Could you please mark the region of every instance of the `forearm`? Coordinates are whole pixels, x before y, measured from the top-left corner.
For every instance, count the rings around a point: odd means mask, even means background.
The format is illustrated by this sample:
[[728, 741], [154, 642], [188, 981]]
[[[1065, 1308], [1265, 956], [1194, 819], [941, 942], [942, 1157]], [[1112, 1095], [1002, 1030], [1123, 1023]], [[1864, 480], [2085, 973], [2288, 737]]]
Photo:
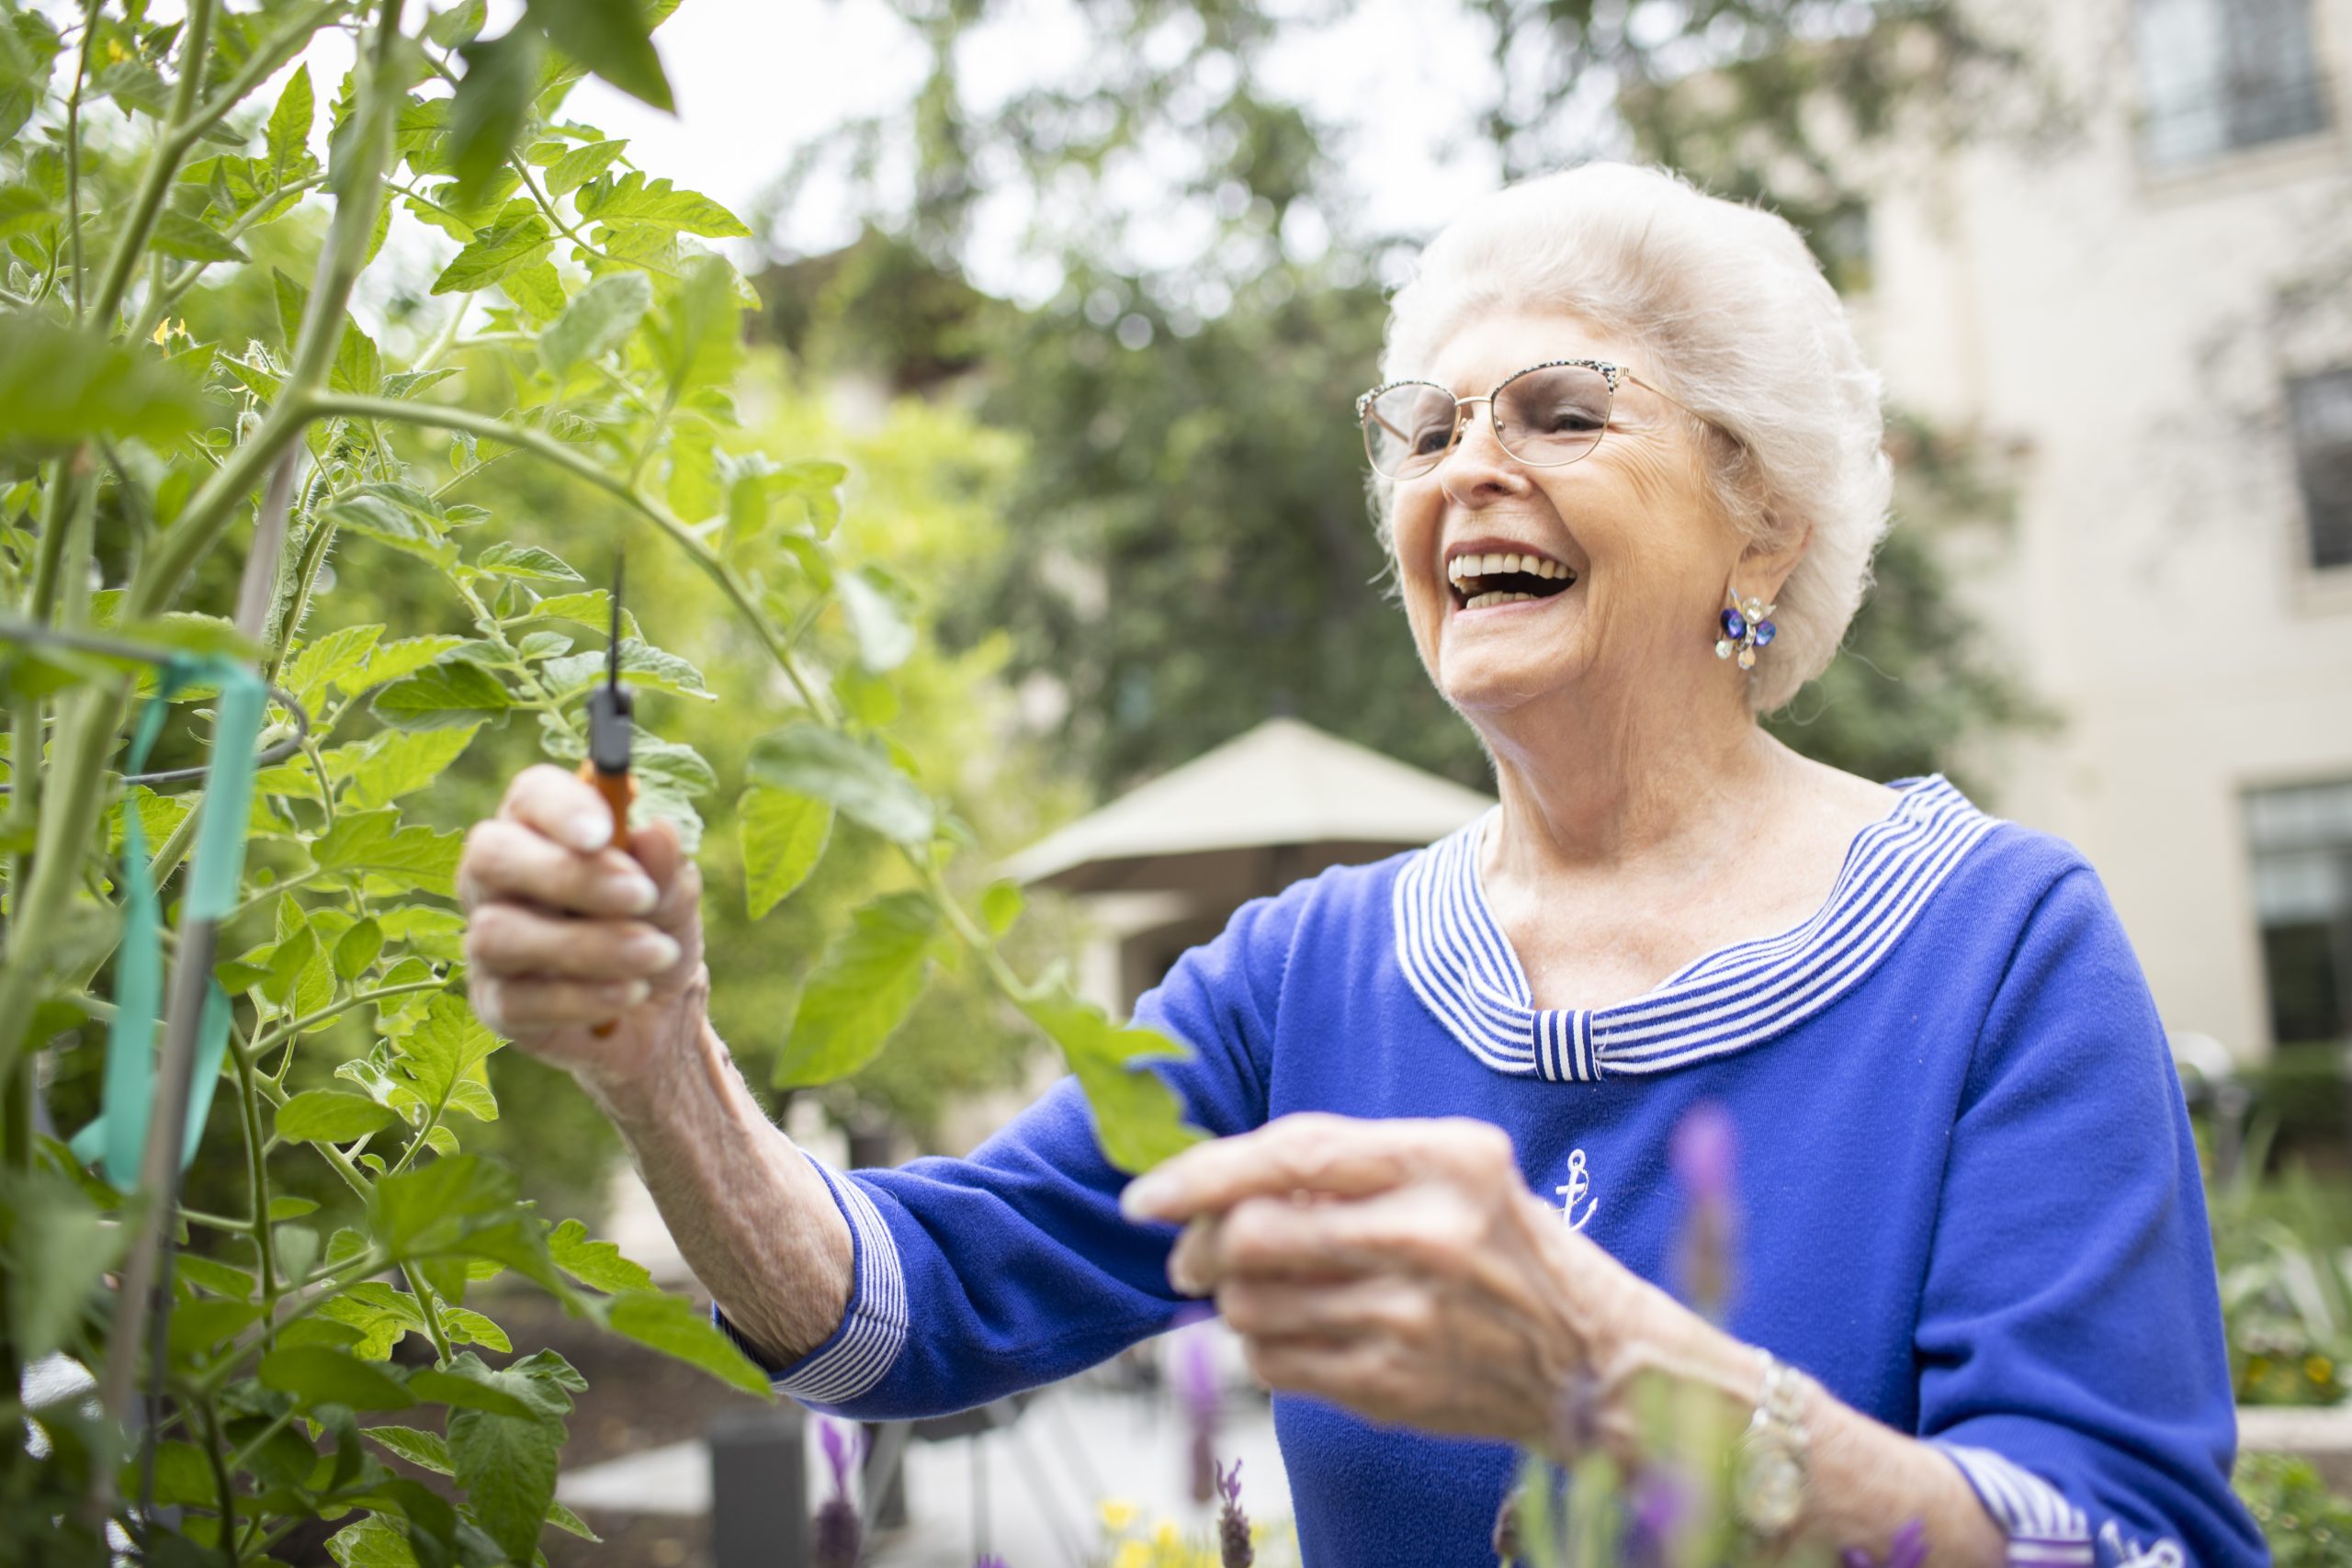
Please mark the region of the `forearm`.
[[761, 1110], [701, 1007], [701, 985], [665, 1027], [669, 1038], [648, 1041], [641, 1067], [622, 1077], [580, 1073], [580, 1080], [620, 1132], [682, 1255], [741, 1334], [780, 1364], [799, 1359], [829, 1337], [842, 1319], [854, 1285], [854, 1247], [848, 1227], [822, 1177]]

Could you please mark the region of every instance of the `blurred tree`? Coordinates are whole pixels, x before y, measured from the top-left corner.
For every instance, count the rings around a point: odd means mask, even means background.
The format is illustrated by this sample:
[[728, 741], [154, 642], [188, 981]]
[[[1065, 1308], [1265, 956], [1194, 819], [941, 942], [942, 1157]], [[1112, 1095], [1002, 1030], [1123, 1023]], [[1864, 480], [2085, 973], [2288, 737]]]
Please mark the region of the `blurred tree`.
[[[1011, 549], [944, 609], [942, 637], [966, 642], [1001, 628], [1013, 638], [1009, 674], [1057, 694], [1055, 731], [1107, 792], [1173, 765], [1272, 713], [1288, 713], [1474, 785], [1490, 777], [1479, 742], [1430, 686], [1384, 585], [1386, 565], [1370, 529], [1350, 401], [1374, 380], [1386, 292], [1417, 239], [1352, 226], [1349, 179], [1326, 152], [1340, 131], [1265, 89], [1265, 61], [1284, 28], [1295, 40], [1343, 13], [1313, 6], [1284, 19], [1221, 0], [1141, 0], [1082, 8], [1094, 42], [1080, 79], [1045, 82], [977, 113], [957, 73], [956, 41], [996, 18], [986, 0], [899, 0], [931, 51], [931, 77], [900, 118], [864, 122], [802, 152], [774, 198], [784, 205], [829, 160], [862, 195], [870, 225], [847, 251], [772, 267], [761, 285], [781, 340], [820, 372], [876, 375], [899, 389], [956, 384], [987, 421], [1020, 434], [1030, 459], [1010, 480]], [[2052, 103], [2014, 49], [1988, 36], [1955, 0], [1827, 6], [1810, 0], [1724, 0], [1632, 7], [1544, 0], [1462, 0], [1456, 17], [1488, 39], [1495, 89], [1466, 121], [1506, 178], [1600, 152], [1663, 158], [1726, 196], [1764, 198], [1804, 230], [1840, 286], [1867, 284], [1866, 210], [1847, 155], [1892, 131], [1939, 136], [1962, 120], [2046, 129]], [[1890, 542], [1845, 659], [1774, 722], [1798, 749], [1873, 777], [1951, 768], [1976, 737], [2037, 717], [2031, 702], [1990, 656], [1937, 556], [1915, 528]], [[1963, 441], [1898, 420], [1906, 517], [1997, 516], [2001, 502]], [[983, 189], [1025, 211], [1027, 253], [1059, 274], [1060, 287], [1030, 310], [989, 298], [965, 279], [975, 206]], [[878, 148], [917, 148], [911, 199], [894, 205]]]

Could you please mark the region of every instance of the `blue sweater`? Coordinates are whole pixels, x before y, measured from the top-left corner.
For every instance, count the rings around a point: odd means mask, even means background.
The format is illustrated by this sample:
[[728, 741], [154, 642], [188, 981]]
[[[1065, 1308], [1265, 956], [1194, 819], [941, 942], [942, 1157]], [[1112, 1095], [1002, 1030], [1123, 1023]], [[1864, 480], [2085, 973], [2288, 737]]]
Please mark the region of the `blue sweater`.
[[[2267, 1561], [2258, 1530], [2229, 1489], [2235, 1431], [2211, 1249], [2192, 1137], [2159, 1021], [2133, 954], [2095, 874], [2066, 843], [1984, 816], [1938, 777], [1903, 783], [1894, 810], [1859, 835], [1824, 908], [1792, 931], [1707, 953], [1639, 998], [1592, 1010], [1541, 1011], [1477, 882], [1475, 851], [1494, 813], [1423, 850], [1326, 873], [1246, 906], [1136, 1004], [1136, 1019], [1191, 1044], [1193, 1059], [1164, 1070], [1201, 1127], [1230, 1135], [1291, 1111], [1484, 1118], [1511, 1134], [1527, 1183], [1630, 1269], [1668, 1284], [1683, 1204], [1665, 1160], [1670, 1129], [1695, 1103], [1717, 1101], [1736, 1125], [1743, 1232], [1729, 1330], [1811, 1373], [1840, 1400], [1948, 1453], [2010, 1539], [2013, 1563], [2245, 1565]], [[967, 1157], [826, 1176], [856, 1238], [856, 1285], [842, 1324], [823, 1346], [776, 1373], [777, 1388], [823, 1410], [870, 1419], [943, 1414], [1072, 1374], [1169, 1325], [1182, 1304], [1163, 1274], [1172, 1230], [1126, 1223], [1076, 1082], [1066, 1079]], [[1491, 1564], [1488, 1532], [1515, 1461], [1507, 1447], [1378, 1427], [1327, 1403], [1277, 1394], [1274, 1415], [1309, 1568]]]

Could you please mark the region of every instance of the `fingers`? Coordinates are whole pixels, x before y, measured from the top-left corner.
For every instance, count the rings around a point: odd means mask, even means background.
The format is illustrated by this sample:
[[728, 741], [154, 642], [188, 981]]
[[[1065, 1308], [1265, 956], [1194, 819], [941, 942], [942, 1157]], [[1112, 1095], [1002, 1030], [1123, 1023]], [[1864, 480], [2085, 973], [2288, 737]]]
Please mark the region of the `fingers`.
[[1520, 1179], [1509, 1135], [1491, 1124], [1464, 1118], [1435, 1120], [1367, 1120], [1310, 1112], [1285, 1116], [1252, 1132], [1193, 1146], [1128, 1186], [1122, 1197], [1122, 1210], [1132, 1219], [1182, 1223], [1200, 1214], [1226, 1210], [1251, 1198], [1305, 1192], [1339, 1197], [1365, 1197], [1441, 1172]]
[[498, 899], [523, 899], [546, 908], [588, 916], [620, 917], [650, 915], [661, 901], [662, 891], [640, 863], [610, 846], [593, 852], [575, 852], [521, 821], [503, 817], [478, 823], [468, 836], [458, 874], [460, 900], [469, 911]]
[[1170, 1252], [1169, 1275], [1171, 1284], [1187, 1293], [1205, 1294], [1238, 1278], [1327, 1280], [1400, 1270], [1427, 1275], [1454, 1273], [1464, 1249], [1480, 1233], [1476, 1216], [1442, 1189], [1421, 1186], [1356, 1201], [1299, 1203], [1287, 1199], [1250, 1198], [1222, 1213], [1193, 1220]]
[[1437, 1312], [1430, 1292], [1386, 1275], [1306, 1284], [1276, 1279], [1258, 1278], [1229, 1280], [1216, 1292], [1219, 1313], [1232, 1330], [1248, 1337], [1272, 1339], [1298, 1338], [1352, 1339], [1377, 1333], [1411, 1344], [1431, 1341], [1438, 1332]]
[[466, 932], [469, 967], [500, 977], [525, 976], [605, 981], [649, 980], [664, 974], [679, 963], [684, 949], [674, 937], [645, 922], [624, 919], [585, 921], [547, 914], [519, 903], [495, 900], [474, 908]]
[[523, 824], [574, 851], [588, 854], [605, 848], [613, 841], [612, 812], [594, 788], [575, 773], [544, 762], [526, 769], [514, 778], [500, 808], [500, 818]]
[[517, 1038], [560, 1026], [601, 1023], [613, 1020], [648, 998], [651, 987], [647, 980], [606, 981], [498, 976], [469, 970], [469, 998], [475, 1011], [495, 1032]]

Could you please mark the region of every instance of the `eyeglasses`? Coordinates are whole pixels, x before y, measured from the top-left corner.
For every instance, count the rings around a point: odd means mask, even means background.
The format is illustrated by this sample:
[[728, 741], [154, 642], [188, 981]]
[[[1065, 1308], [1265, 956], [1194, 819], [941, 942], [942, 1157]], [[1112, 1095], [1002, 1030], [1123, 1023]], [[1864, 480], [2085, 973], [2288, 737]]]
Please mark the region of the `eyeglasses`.
[[1420, 379], [1389, 382], [1360, 396], [1356, 404], [1367, 455], [1375, 472], [1393, 480], [1414, 479], [1432, 470], [1458, 444], [1471, 404], [1487, 403], [1498, 443], [1512, 458], [1530, 467], [1555, 467], [1577, 461], [1597, 446], [1606, 429], [1620, 381], [1634, 380], [1680, 408], [1685, 406], [1623, 366], [1590, 358], [1547, 362], [1518, 372], [1484, 397], [1458, 399], [1446, 387]]

